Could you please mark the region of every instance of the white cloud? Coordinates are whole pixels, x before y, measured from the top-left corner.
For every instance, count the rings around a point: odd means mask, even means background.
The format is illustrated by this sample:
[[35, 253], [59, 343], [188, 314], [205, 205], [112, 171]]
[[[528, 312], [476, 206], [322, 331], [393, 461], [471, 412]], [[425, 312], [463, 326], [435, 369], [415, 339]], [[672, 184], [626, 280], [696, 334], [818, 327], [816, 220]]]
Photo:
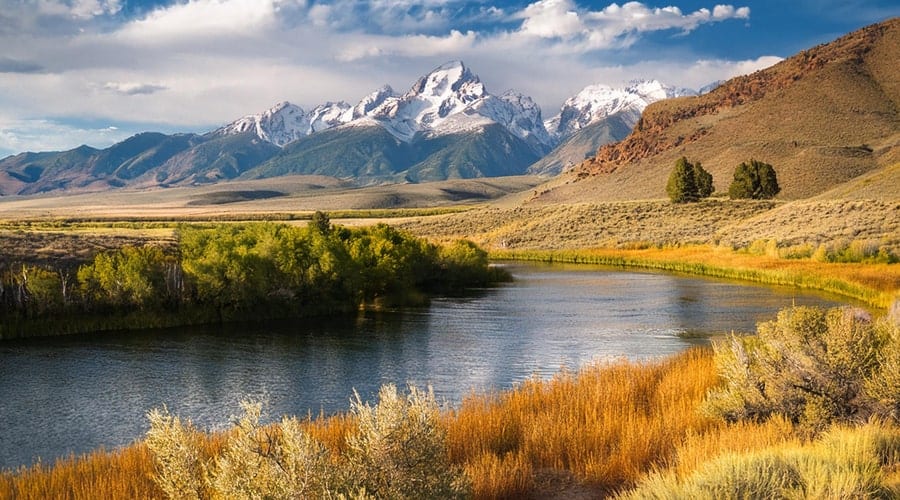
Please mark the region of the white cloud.
[[575, 9], [574, 3], [570, 0], [541, 0], [530, 5], [514, 17], [524, 19], [520, 30], [523, 34], [537, 36], [543, 38], [550, 38], [559, 37], [566, 38], [581, 33], [586, 29]]
[[123, 95], [147, 95], [168, 89], [166, 85], [132, 82], [106, 82], [102, 87], [103, 89]]
[[516, 35], [561, 39], [564, 44], [563, 50], [588, 51], [631, 46], [641, 33], [676, 29], [688, 32], [695, 30], [702, 24], [722, 21], [734, 18], [748, 18], [750, 13], [749, 7], [736, 8], [731, 5], [717, 5], [711, 10], [704, 8], [685, 14], [676, 5], [653, 9], [640, 2], [628, 2], [621, 5], [613, 3], [598, 11], [580, 9], [570, 0], [538, 0], [512, 17], [524, 20]]
[[130, 136], [132, 132], [121, 130], [113, 126], [96, 128], [82, 127], [66, 124], [60, 121], [45, 119], [28, 120], [6, 119], [0, 118], [0, 153], [11, 154], [27, 151], [54, 151], [67, 150], [82, 144], [86, 144], [98, 148], [107, 147]]
[[749, 7], [741, 7], [737, 9], [730, 5], [716, 5], [713, 10], [712, 13], [714, 19], [727, 19], [731, 18], [748, 19], [750, 15], [750, 11]]
[[462, 33], [452, 29], [449, 35], [441, 37], [435, 36], [418, 35], [401, 37], [382, 37], [364, 36], [355, 41], [349, 42], [336, 54], [337, 60], [344, 62], [351, 62], [369, 58], [389, 56], [416, 57], [427, 57], [444, 56], [452, 58], [457, 55], [473, 48], [477, 40], [477, 35], [472, 31]]
[[99, 16], [106, 15], [112, 15], [118, 13], [122, 7], [120, 0], [38, 0], [37, 5], [40, 13], [46, 15], [66, 16], [78, 19], [88, 19]]
[[286, 7], [303, 6], [304, 2], [293, 2], [282, 0], [191, 0], [186, 3], [181, 3], [152, 11], [144, 18], [130, 23], [118, 32], [120, 36], [147, 44], [175, 41], [213, 36], [218, 38], [241, 34], [258, 34], [261, 30], [272, 29], [276, 23], [279, 11]]

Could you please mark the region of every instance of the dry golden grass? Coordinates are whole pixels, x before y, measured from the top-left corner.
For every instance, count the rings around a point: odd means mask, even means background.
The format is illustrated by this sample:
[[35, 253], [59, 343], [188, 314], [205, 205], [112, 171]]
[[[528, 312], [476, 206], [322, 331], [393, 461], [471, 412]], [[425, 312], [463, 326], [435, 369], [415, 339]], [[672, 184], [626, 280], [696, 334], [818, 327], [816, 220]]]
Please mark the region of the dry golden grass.
[[153, 467], [149, 450], [141, 443], [114, 452], [98, 451], [79, 457], [71, 457], [57, 461], [53, 466], [40, 464], [12, 473], [3, 473], [0, 477], [0, 498], [28, 500], [101, 498], [113, 500], [126, 500], [138, 498], [162, 498], [162, 493], [152, 481]]
[[[744, 248], [757, 239], [776, 240], [781, 247], [806, 244], [816, 245], [833, 242], [869, 241], [900, 254], [900, 197], [892, 201], [858, 200], [838, 200], [826, 199], [798, 201], [778, 206], [769, 211], [739, 220], [717, 232], [719, 243]], [[894, 182], [899, 187], [900, 182]]]
[[483, 208], [462, 213], [403, 220], [395, 223], [416, 234], [440, 241], [468, 238], [488, 248], [544, 250], [594, 248], [624, 248], [644, 246], [667, 246], [697, 243], [720, 244], [738, 248], [748, 247], [757, 240], [773, 239], [782, 247], [806, 244], [816, 246], [822, 243], [861, 240], [869, 241], [900, 255], [900, 202], [866, 200], [846, 201], [834, 200], [800, 201], [785, 204], [765, 201], [736, 201], [713, 199], [698, 203], [672, 204], [668, 200], [548, 205], [526, 205], [513, 208]]
[[[694, 350], [661, 362], [641, 364], [623, 362], [594, 366], [577, 373], [562, 373], [550, 381], [531, 380], [511, 391], [496, 394], [468, 396], [458, 409], [444, 413], [451, 458], [466, 469], [478, 498], [510, 498], [525, 495], [543, 496], [565, 487], [587, 488], [598, 494], [633, 484], [643, 473], [674, 458], [680, 435], [703, 432], [713, 424], [693, 411], [708, 388], [717, 381], [709, 351]], [[110, 453], [101, 451], [61, 461], [52, 467], [40, 465], [0, 476], [0, 498], [149, 498], [162, 496], [150, 478], [153, 472], [152, 458], [143, 443]], [[307, 432], [327, 445], [334, 453], [340, 453], [345, 439], [356, 424], [347, 414], [334, 417], [316, 419], [306, 425]], [[221, 447], [222, 435], [214, 436], [207, 444], [206, 453], [211, 454]]]
[[[549, 382], [529, 381], [511, 391], [489, 396], [473, 396], [465, 399], [459, 409], [447, 415], [449, 450], [454, 460], [465, 464], [478, 498], [513, 497], [536, 493], [531, 489], [544, 482], [541, 477], [562, 478], [571, 476], [597, 493], [607, 493], [635, 482], [641, 474], [671, 457], [677, 444], [677, 436], [683, 436], [687, 431], [700, 432], [712, 424], [693, 410], [716, 379], [711, 358], [706, 351], [691, 351], [660, 363], [642, 365], [624, 362], [590, 367], [576, 374], [563, 372]], [[544, 484], [542, 494], [551, 493], [559, 484]]]
[[644, 201], [536, 206], [526, 205], [513, 208], [489, 208], [474, 210], [464, 213], [421, 218], [398, 223], [404, 228], [416, 234], [438, 240], [448, 241], [459, 238], [468, 238], [490, 248], [527, 249], [562, 249], [604, 247], [614, 247], [639, 243], [658, 245], [711, 242], [719, 231], [737, 222], [766, 212], [776, 206], [773, 202], [735, 202], [712, 199], [700, 203], [678, 204], [660, 201]]

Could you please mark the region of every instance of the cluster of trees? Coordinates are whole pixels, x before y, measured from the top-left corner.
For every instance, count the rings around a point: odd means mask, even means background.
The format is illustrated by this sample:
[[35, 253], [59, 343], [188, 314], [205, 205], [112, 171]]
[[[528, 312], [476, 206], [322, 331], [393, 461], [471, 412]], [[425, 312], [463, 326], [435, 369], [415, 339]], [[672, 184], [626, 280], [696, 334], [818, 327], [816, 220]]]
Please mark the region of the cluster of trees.
[[713, 191], [713, 177], [702, 166], [700, 162], [690, 163], [686, 157], [681, 157], [676, 163], [675, 167], [671, 173], [667, 185], [667, 193], [672, 201], [676, 203], [694, 202], [700, 199], [709, 197]]
[[[742, 162], [735, 170], [733, 180], [728, 190], [728, 194], [731, 199], [770, 199], [777, 195], [780, 191], [775, 171], [772, 165], [752, 159], [748, 163]], [[704, 169], [699, 161], [694, 163], [689, 162], [686, 157], [681, 157], [671, 172], [667, 184], [666, 191], [672, 202], [677, 203], [694, 202], [710, 196], [714, 191], [712, 175]]]
[[270, 317], [289, 317], [342, 312], [358, 308], [361, 303], [397, 304], [424, 301], [428, 293], [449, 292], [467, 287], [482, 286], [501, 277], [497, 270], [489, 267], [486, 252], [466, 240], [442, 248], [384, 224], [356, 229], [332, 226], [326, 215], [320, 213], [306, 228], [273, 223], [225, 224], [204, 228], [186, 225], [177, 230], [179, 242], [175, 256], [154, 247], [128, 247], [100, 254], [73, 272], [26, 266], [0, 274], [0, 319], [24, 320], [67, 316], [163, 312], [183, 317], [185, 322], [225, 321], [245, 317], [249, 313]]

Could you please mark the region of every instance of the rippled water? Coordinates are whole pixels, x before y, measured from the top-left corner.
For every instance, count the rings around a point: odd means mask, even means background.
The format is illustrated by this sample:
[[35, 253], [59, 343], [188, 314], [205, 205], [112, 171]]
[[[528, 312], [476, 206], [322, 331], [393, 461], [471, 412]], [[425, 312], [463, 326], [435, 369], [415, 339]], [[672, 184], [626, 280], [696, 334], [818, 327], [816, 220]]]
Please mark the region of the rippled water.
[[706, 341], [704, 335], [735, 331], [753, 331], [757, 321], [772, 318], [778, 309], [793, 304], [835, 305], [835, 301], [793, 290], [657, 274], [579, 267], [513, 265], [516, 282], [466, 297], [434, 299], [429, 307], [397, 313], [370, 313], [348, 320], [200, 327], [0, 342], [0, 468], [18, 467], [42, 456], [45, 462], [66, 454], [125, 445], [142, 436], [147, 427], [146, 411], [162, 405], [206, 428], [222, 428], [238, 410], [241, 398], [266, 399], [270, 416], [345, 411], [354, 390], [370, 400], [382, 383], [432, 385], [439, 397], [452, 404], [472, 390], [503, 389], [534, 375], [547, 378], [563, 367], [575, 368], [591, 361], [623, 356], [635, 359], [671, 354]]

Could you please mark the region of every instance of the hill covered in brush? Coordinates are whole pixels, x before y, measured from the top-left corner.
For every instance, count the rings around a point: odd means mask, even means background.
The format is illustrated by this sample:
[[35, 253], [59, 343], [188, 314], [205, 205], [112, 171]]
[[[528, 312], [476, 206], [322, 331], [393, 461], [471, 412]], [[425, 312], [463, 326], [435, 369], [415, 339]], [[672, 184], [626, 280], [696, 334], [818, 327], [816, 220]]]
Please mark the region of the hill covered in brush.
[[676, 160], [683, 156], [701, 163], [713, 174], [716, 190], [726, 192], [736, 165], [753, 157], [776, 166], [782, 199], [798, 199], [819, 195], [866, 174], [879, 182], [900, 183], [890, 167], [900, 161], [900, 53], [900, 18], [863, 28], [829, 43], [803, 51], [769, 68], [730, 80], [705, 95], [662, 100], [647, 107], [632, 133], [622, 141], [601, 147], [597, 153], [573, 169], [569, 179], [539, 196], [544, 201], [573, 200], [617, 200], [665, 197], [665, 181]]

